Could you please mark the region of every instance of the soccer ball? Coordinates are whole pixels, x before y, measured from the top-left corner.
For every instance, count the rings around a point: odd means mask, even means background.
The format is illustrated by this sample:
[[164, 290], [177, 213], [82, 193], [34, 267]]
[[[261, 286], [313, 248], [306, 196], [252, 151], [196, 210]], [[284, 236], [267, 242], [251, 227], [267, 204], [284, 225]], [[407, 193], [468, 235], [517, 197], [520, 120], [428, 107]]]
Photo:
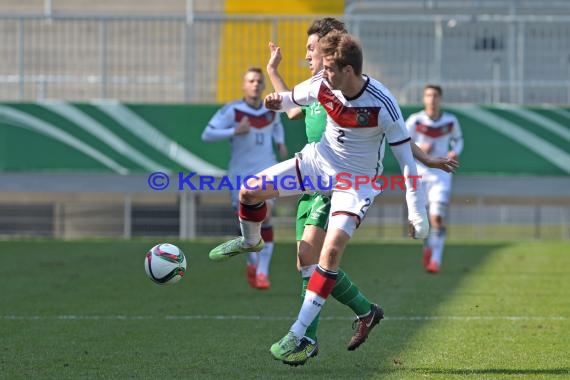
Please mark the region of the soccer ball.
[[177, 283], [184, 275], [186, 270], [187, 264], [186, 258], [182, 250], [173, 244], [163, 243], [152, 247], [146, 254], [144, 265], [146, 273], [151, 280], [160, 285], [164, 285]]

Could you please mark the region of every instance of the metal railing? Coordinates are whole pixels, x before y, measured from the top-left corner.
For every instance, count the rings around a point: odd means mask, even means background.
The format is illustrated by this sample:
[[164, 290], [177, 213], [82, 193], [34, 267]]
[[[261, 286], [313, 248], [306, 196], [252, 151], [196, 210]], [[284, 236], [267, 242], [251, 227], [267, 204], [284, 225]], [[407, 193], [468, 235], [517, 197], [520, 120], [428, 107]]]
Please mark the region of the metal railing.
[[[110, 237], [173, 236], [185, 239], [235, 235], [238, 226], [227, 192], [210, 190], [180, 191], [173, 189], [154, 191], [148, 187], [146, 175], [36, 174], [5, 174], [0, 179], [0, 237], [41, 236], [59, 238]], [[509, 178], [456, 176], [448, 216], [449, 238], [460, 240], [502, 240], [521, 239], [570, 240], [570, 201], [567, 190], [570, 185], [570, 179], [565, 177], [517, 177]], [[407, 237], [407, 215], [404, 192], [387, 189], [381, 196], [377, 197], [363, 224], [355, 235], [359, 239], [402, 239]], [[274, 224], [278, 231], [279, 239], [294, 239], [296, 197], [280, 198], [276, 203]]]
[[[240, 96], [239, 79], [246, 67], [254, 65], [264, 67], [267, 59], [267, 41], [276, 40], [287, 50], [283, 70], [290, 82], [303, 80], [308, 74], [303, 62], [305, 31], [314, 17], [229, 16], [196, 13], [190, 18], [185, 15], [161, 16], [148, 15], [144, 16], [16, 15], [0, 15], [0, 100], [33, 100], [47, 98], [82, 100], [97, 98], [112, 98], [133, 102], [224, 102]], [[483, 103], [500, 102], [518, 104], [549, 103], [570, 104], [570, 15], [469, 14], [461, 15], [421, 14], [345, 14], [344, 19], [350, 31], [362, 40], [365, 56], [365, 72], [381, 80], [405, 103], [418, 103], [423, 84], [435, 81], [446, 88], [446, 101]]]

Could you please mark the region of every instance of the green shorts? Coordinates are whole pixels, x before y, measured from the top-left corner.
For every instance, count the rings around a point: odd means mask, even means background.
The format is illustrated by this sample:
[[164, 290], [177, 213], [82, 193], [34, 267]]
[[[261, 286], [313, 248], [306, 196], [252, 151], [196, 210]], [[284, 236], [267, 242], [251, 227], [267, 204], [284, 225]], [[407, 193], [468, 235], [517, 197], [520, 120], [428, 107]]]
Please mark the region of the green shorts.
[[330, 207], [330, 198], [326, 196], [316, 193], [311, 194], [306, 194], [302, 195], [297, 204], [296, 227], [296, 240], [299, 241], [302, 239], [303, 232], [306, 225], [312, 225], [326, 229], [328, 222]]

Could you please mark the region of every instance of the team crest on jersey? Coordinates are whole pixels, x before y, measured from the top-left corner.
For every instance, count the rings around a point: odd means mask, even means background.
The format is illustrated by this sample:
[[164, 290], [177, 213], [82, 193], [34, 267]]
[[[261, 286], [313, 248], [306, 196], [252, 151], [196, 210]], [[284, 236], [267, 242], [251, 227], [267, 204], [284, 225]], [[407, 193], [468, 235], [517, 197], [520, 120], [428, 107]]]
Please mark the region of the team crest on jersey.
[[370, 117], [370, 112], [366, 109], [359, 109], [356, 114], [356, 120], [358, 125], [361, 126], [368, 126], [369, 121]]

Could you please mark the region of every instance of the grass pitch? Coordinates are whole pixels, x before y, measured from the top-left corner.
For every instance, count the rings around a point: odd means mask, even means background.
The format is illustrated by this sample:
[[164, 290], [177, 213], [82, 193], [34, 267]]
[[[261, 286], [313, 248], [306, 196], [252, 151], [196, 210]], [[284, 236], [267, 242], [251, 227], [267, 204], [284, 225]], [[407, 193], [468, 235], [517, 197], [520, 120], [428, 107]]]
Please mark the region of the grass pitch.
[[368, 341], [355, 352], [347, 352], [346, 345], [352, 333], [350, 310], [330, 298], [325, 306], [319, 331], [320, 355], [302, 367], [292, 368], [272, 359], [268, 352], [269, 346], [285, 334], [299, 308], [299, 277], [295, 270], [294, 243], [277, 243], [271, 270], [272, 288], [267, 291], [251, 290], [245, 282], [243, 257], [222, 263], [209, 262], [206, 252], [218, 242], [175, 242], [190, 256], [187, 276], [177, 285], [159, 287], [146, 278], [143, 267], [144, 253], [156, 242], [141, 241], [62, 242], [58, 241], [0, 241], [0, 378], [13, 379], [143, 378], [240, 379], [294, 378], [303, 379], [521, 379], [570, 378], [570, 244], [561, 242], [481, 243], [447, 244], [442, 273], [434, 276], [422, 271], [418, 243], [351, 244], [343, 260], [343, 267], [369, 298], [383, 306], [387, 317], [372, 333]]

